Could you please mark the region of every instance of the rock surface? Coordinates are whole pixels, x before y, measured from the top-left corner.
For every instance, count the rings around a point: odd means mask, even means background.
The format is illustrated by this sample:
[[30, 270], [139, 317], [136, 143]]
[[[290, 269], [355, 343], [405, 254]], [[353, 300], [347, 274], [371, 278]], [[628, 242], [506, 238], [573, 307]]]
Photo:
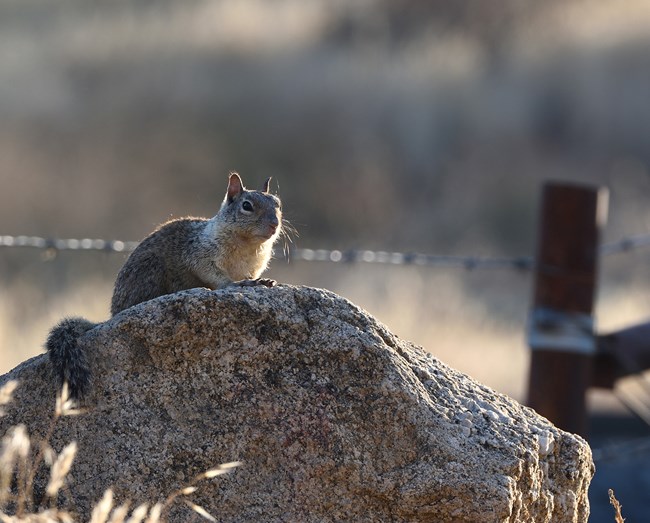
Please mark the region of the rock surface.
[[[531, 410], [471, 380], [407, 342], [400, 340], [365, 312], [330, 292], [302, 287], [281, 286], [212, 291], [195, 289], [159, 298], [127, 310], [82, 337], [94, 374], [94, 390], [87, 400], [87, 414], [59, 419], [51, 444], [58, 450], [74, 439], [80, 448], [68, 482], [77, 507], [84, 516], [110, 485], [119, 500], [156, 502], [189, 482], [194, 476], [221, 463], [238, 460], [245, 463], [230, 474], [206, 481], [191, 499], [222, 521], [303, 522], [349, 521], [476, 522], [586, 522], [589, 514], [587, 490], [594, 469], [588, 445], [579, 437], [561, 431]], [[21, 383], [6, 417], [0, 419], [3, 433], [12, 425], [23, 422], [33, 435], [46, 433], [56, 393], [46, 356], [39, 356], [20, 365], [0, 380], [18, 379]], [[191, 520], [191, 511], [180, 503], [170, 515], [171, 522]]]

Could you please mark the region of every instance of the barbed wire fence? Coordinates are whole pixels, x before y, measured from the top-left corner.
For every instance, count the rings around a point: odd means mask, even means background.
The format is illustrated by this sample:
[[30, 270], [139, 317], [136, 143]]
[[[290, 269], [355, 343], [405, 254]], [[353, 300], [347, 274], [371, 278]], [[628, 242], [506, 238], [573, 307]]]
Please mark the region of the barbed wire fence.
[[[367, 263], [397, 265], [409, 265], [448, 268], [459, 268], [468, 270], [483, 269], [509, 269], [519, 271], [531, 271], [535, 266], [534, 258], [530, 256], [500, 257], [426, 254], [414, 252], [397, 252], [357, 249], [346, 250], [297, 248], [291, 246], [288, 250], [289, 260], [294, 261], [344, 263]], [[131, 253], [140, 243], [136, 241], [130, 241], [95, 239], [66, 239], [19, 235], [0, 235], [0, 247], [25, 248], [32, 248], [50, 251], [54, 253], [61, 251], [101, 251], [111, 253]], [[600, 255], [604, 257], [629, 252], [650, 246], [650, 234], [640, 234], [625, 237], [617, 241], [604, 244], [600, 247]]]
[[[525, 273], [532, 272], [535, 268], [534, 256], [495, 257], [472, 255], [446, 255], [359, 249], [340, 250], [334, 249], [313, 249], [290, 246], [287, 254], [290, 261], [294, 261], [356, 264], [357, 263], [381, 264], [397, 266], [416, 266], [438, 268], [452, 268], [468, 270], [511, 270]], [[131, 253], [140, 243], [136, 241], [128, 241], [84, 238], [80, 239], [67, 239], [20, 235], [0, 235], [0, 248], [30, 248], [48, 252], [46, 259], [52, 259], [59, 251], [98, 251], [108, 253]], [[601, 448], [593, 449], [593, 457], [598, 461], [613, 461], [619, 459], [626, 459], [634, 455], [650, 453], [650, 440], [643, 438], [620, 443], [609, 444]], [[603, 244], [599, 249], [600, 258], [627, 253], [650, 247], [650, 233], [627, 236], [617, 241]], [[650, 403], [633, 401], [625, 391], [613, 389], [613, 393], [624, 405], [640, 419], [650, 426]], [[646, 374], [642, 373], [637, 376], [637, 384], [650, 396], [650, 380]]]

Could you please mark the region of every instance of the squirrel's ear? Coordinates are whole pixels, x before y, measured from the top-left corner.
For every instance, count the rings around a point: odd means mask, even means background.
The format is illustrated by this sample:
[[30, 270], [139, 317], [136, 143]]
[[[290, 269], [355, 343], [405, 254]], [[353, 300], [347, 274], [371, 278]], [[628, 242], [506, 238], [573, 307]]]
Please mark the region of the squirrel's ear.
[[234, 200], [244, 189], [243, 183], [240, 177], [235, 171], [230, 174], [229, 181], [227, 191], [227, 201], [230, 202]]
[[264, 184], [262, 192], [267, 193], [268, 193], [270, 188], [270, 184], [272, 177], [268, 177]]

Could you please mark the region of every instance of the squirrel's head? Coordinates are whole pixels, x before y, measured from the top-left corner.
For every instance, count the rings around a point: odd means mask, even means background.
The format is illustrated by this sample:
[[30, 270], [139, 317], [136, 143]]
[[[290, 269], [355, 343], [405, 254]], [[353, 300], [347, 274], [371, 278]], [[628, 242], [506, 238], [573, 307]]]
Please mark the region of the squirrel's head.
[[270, 177], [265, 182], [261, 191], [246, 190], [239, 175], [233, 171], [230, 175], [226, 194], [219, 213], [229, 224], [237, 226], [231, 229], [241, 236], [251, 240], [256, 240], [261, 243], [268, 240], [275, 241], [281, 231], [282, 221], [281, 202], [279, 198], [269, 192]]

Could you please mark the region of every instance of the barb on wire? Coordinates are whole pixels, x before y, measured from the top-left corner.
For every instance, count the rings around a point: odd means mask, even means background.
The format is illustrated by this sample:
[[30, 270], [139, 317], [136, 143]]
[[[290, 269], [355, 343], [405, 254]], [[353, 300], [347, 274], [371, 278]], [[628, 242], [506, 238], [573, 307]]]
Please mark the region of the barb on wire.
[[[364, 250], [340, 250], [293, 248], [289, 252], [289, 259], [299, 261], [313, 261], [343, 263], [367, 263], [399, 265], [432, 266], [446, 268], [462, 268], [467, 270], [482, 269], [506, 269], [524, 271], [533, 270], [535, 263], [532, 256], [506, 257], [461, 256]], [[133, 251], [140, 242], [127, 241], [96, 239], [51, 239], [33, 236], [20, 236], [0, 235], [0, 247], [28, 247], [54, 251], [77, 250], [127, 253]], [[600, 249], [601, 256], [623, 253], [650, 246], [650, 234], [625, 237], [619, 241], [602, 245]]]
[[601, 246], [600, 253], [603, 256], [607, 256], [615, 254], [623, 253], [645, 247], [650, 246], [650, 234], [639, 234], [641, 235], [628, 236], [616, 242], [608, 243]]

